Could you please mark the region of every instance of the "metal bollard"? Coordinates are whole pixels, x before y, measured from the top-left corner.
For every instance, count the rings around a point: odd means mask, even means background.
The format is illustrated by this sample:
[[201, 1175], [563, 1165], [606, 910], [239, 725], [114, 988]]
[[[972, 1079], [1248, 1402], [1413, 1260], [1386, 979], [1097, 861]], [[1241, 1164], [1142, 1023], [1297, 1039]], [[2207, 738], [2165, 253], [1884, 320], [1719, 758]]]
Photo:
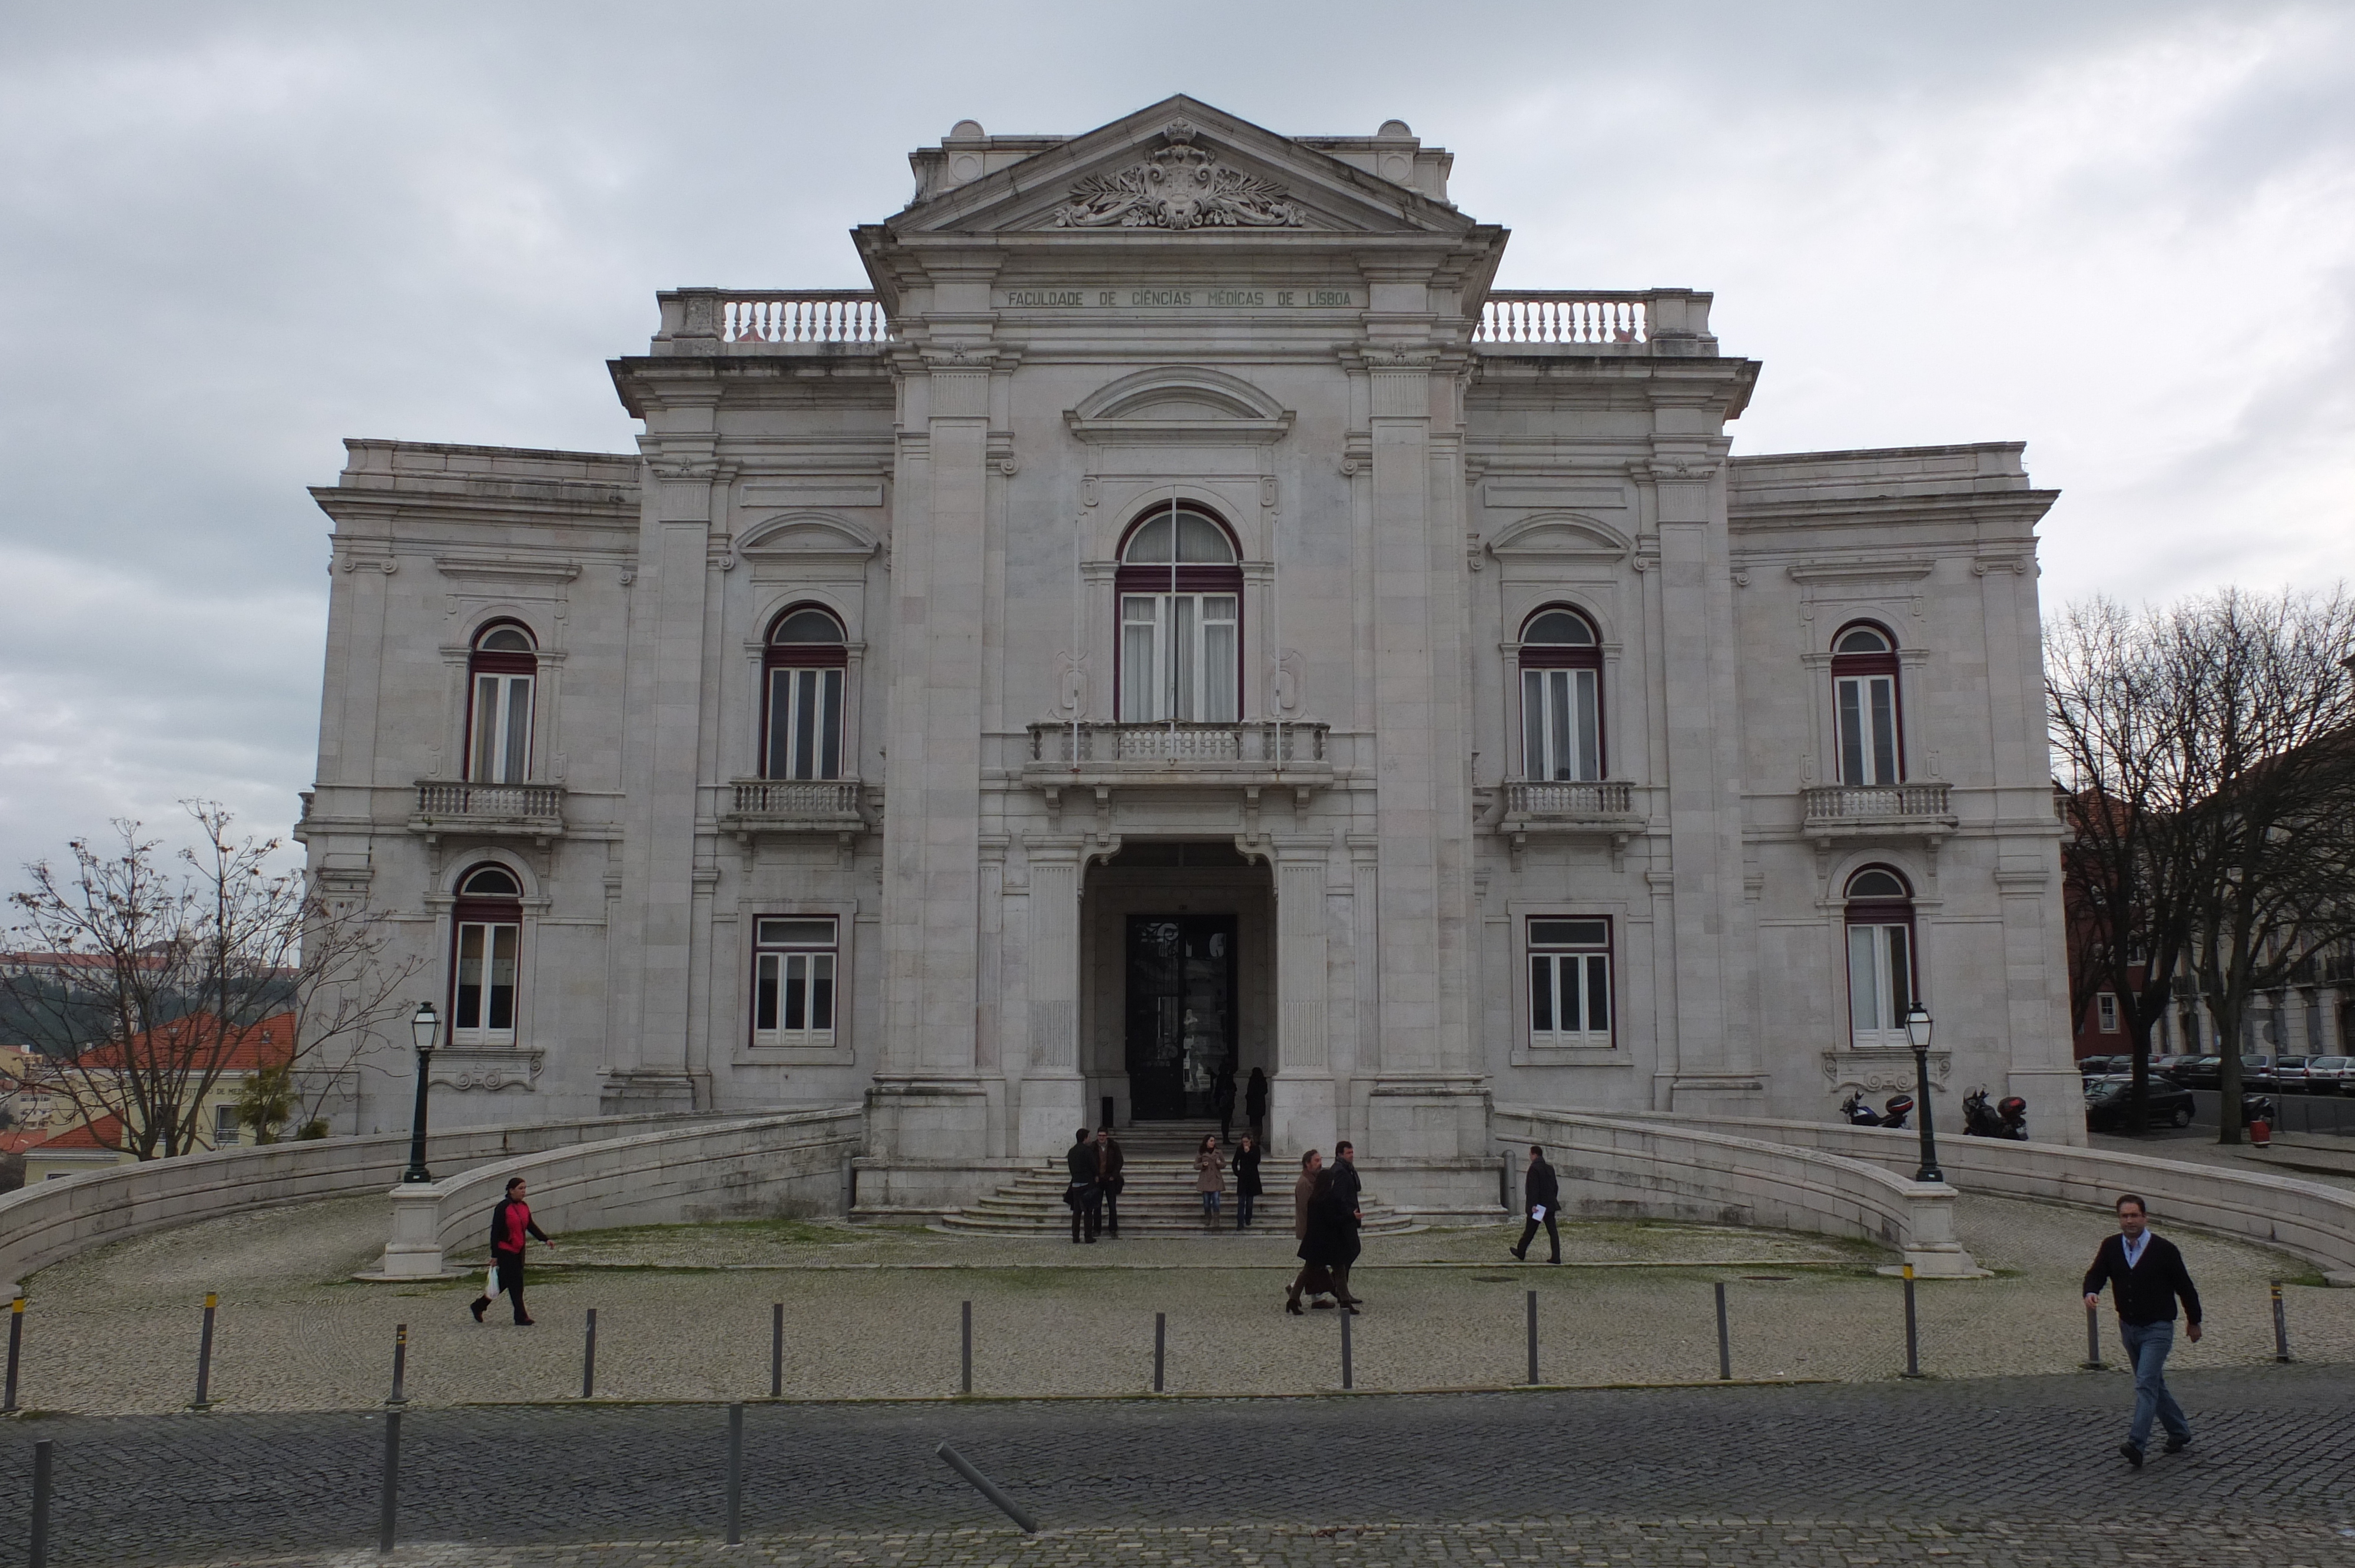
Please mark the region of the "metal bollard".
[[2106, 1370], [2101, 1356], [2098, 1308], [2090, 1306], [2086, 1308], [2087, 1329], [2087, 1351], [2085, 1361], [2081, 1363], [2081, 1370], [2097, 1372]]
[[1527, 1381], [1529, 1385], [1537, 1385], [1540, 1380], [1539, 1338], [1538, 1328], [1538, 1293], [1530, 1289], [1527, 1294], [1526, 1308], [1527, 1329]]
[[971, 1300], [962, 1302], [962, 1361], [961, 1393], [970, 1395], [973, 1391], [973, 1327]]
[[1166, 1314], [1156, 1312], [1153, 1388], [1156, 1394], [1165, 1392], [1166, 1321]]
[[585, 1337], [581, 1397], [585, 1401], [593, 1397], [594, 1383], [597, 1327], [597, 1310], [592, 1308], [586, 1309]]
[[1341, 1340], [1342, 1388], [1346, 1391], [1354, 1388], [1353, 1372], [1352, 1325], [1354, 1313], [1344, 1306], [1341, 1315]]
[[948, 1464], [1027, 1533], [1036, 1531], [1038, 1528], [1035, 1519], [1016, 1504], [959, 1454], [943, 1442], [935, 1448], [935, 1456]]
[[5, 1397], [0, 1399], [0, 1413], [15, 1413], [18, 1407], [17, 1394], [23, 1327], [26, 1300], [20, 1293], [14, 1299], [12, 1305], [5, 1385]]
[[1726, 1285], [1722, 1281], [1716, 1283], [1714, 1289], [1719, 1359], [1719, 1377], [1721, 1381], [1731, 1381], [1730, 1335]]
[[52, 1441], [44, 1438], [34, 1444], [33, 1484], [28, 1558], [29, 1568], [47, 1568], [49, 1506], [52, 1478]]
[[784, 1307], [782, 1302], [773, 1304], [772, 1366], [770, 1395], [773, 1399], [782, 1397]]
[[2271, 1283], [2271, 1308], [2275, 1344], [2275, 1361], [2279, 1363], [2287, 1363], [2293, 1361], [2288, 1346], [2286, 1333], [2286, 1308], [2281, 1281], [2274, 1279]]
[[395, 1547], [401, 1412], [396, 1409], [387, 1413], [378, 1519], [378, 1549], [380, 1553], [390, 1552]]
[[407, 1342], [407, 1325], [403, 1323], [397, 1325], [391, 1390], [386, 1404], [396, 1406], [405, 1404], [405, 1367]]
[[1914, 1275], [1913, 1266], [1907, 1263], [1902, 1269], [1906, 1340], [1906, 1371], [1902, 1375], [1907, 1378], [1921, 1378], [1918, 1359], [1918, 1337]]
[[741, 1544], [742, 1449], [744, 1405], [741, 1403], [732, 1403], [729, 1407], [729, 1438], [727, 1474], [726, 1544], [733, 1546]]
[[218, 1294], [208, 1292], [205, 1298], [196, 1393], [190, 1408], [198, 1411], [209, 1410], [212, 1402], [208, 1399], [209, 1363], [213, 1343]]

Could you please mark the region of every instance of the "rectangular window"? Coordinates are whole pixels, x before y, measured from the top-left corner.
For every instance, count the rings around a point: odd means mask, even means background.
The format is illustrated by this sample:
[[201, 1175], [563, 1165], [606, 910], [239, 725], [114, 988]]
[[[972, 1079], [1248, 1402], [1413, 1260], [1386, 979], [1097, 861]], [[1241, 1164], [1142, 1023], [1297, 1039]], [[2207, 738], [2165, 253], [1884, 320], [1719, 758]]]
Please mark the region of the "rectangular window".
[[1902, 1022], [1913, 1001], [1910, 927], [1902, 924], [1851, 924], [1848, 927], [1852, 1039], [1859, 1048], [1881, 1048], [1909, 1045]]
[[788, 667], [772, 671], [767, 778], [783, 779], [830, 779], [842, 778], [844, 669], [837, 667]]
[[453, 1045], [514, 1045], [520, 926], [506, 922], [461, 921], [457, 931], [456, 969], [451, 1042]]
[[1539, 1047], [1608, 1048], [1613, 1044], [1611, 922], [1606, 918], [1535, 917], [1528, 921], [1531, 1045]]
[[1602, 778], [1597, 670], [1563, 668], [1523, 670], [1524, 775], [1532, 780], [1590, 781]]
[[1234, 594], [1125, 594], [1122, 595], [1121, 718], [1128, 722], [1233, 723], [1239, 715], [1239, 599]]
[[1894, 676], [1889, 675], [1843, 676], [1835, 681], [1840, 783], [1854, 785], [1891, 785], [1900, 782]]
[[479, 673], [474, 676], [474, 716], [469, 781], [479, 783], [520, 783], [528, 780], [534, 678], [531, 674]]
[[835, 1043], [838, 949], [836, 917], [762, 917], [755, 920], [752, 1036], [754, 1045], [831, 1049]]
[[2102, 991], [2096, 998], [2097, 1026], [2100, 1033], [2119, 1033], [2119, 1018], [2117, 999], [2115, 993]]
[[232, 1104], [217, 1104], [216, 1108], [214, 1145], [218, 1148], [228, 1148], [240, 1142], [240, 1121], [236, 1106]]

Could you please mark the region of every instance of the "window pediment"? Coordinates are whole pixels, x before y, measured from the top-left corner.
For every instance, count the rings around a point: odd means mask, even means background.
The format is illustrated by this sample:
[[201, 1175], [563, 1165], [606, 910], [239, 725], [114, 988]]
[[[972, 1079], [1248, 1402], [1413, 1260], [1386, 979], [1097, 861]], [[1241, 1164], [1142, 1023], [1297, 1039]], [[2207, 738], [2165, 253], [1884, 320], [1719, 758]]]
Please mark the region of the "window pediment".
[[867, 527], [826, 514], [800, 514], [769, 518], [754, 524], [745, 530], [737, 547], [737, 555], [751, 559], [818, 556], [873, 556], [880, 549], [880, 542]]
[[1247, 444], [1273, 442], [1289, 432], [1295, 416], [1263, 390], [1238, 376], [1200, 366], [1168, 366], [1136, 373], [1103, 387], [1066, 412], [1066, 422], [1078, 439], [1087, 442]]
[[1618, 562], [1629, 556], [1633, 544], [1617, 528], [1586, 516], [1566, 514], [1548, 514], [1523, 519], [1501, 529], [1487, 546], [1489, 553], [1501, 560], [1524, 559], [1568, 559]]

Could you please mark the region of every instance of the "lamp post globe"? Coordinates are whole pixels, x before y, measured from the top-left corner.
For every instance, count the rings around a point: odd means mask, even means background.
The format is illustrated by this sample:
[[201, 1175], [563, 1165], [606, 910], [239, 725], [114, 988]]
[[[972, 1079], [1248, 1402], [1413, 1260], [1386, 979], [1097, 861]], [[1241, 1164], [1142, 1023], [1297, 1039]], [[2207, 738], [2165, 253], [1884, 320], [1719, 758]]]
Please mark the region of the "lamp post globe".
[[1927, 1061], [1928, 1051], [1933, 1038], [1934, 1020], [1919, 999], [1913, 1001], [1902, 1020], [1909, 1043], [1916, 1058], [1917, 1082], [1918, 1134], [1921, 1149], [1921, 1164], [1914, 1180], [1919, 1182], [1944, 1182], [1944, 1178], [1936, 1159]]
[[432, 1001], [421, 1002], [411, 1019], [411, 1033], [416, 1054], [415, 1093], [409, 1162], [401, 1179], [404, 1183], [426, 1183], [432, 1180], [425, 1163], [428, 1113], [428, 1072], [441, 1022]]

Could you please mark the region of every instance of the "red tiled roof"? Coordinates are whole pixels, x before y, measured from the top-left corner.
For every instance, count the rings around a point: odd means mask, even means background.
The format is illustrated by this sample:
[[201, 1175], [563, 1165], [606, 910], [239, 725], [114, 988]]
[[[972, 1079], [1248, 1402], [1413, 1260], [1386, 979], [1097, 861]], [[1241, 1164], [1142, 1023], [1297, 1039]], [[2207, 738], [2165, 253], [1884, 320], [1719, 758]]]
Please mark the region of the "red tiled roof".
[[[295, 1014], [286, 1012], [228, 1033], [218, 1065], [220, 1071], [240, 1072], [286, 1065], [292, 1058], [295, 1032]], [[209, 1052], [216, 1022], [209, 1014], [195, 1014], [133, 1037], [132, 1060], [152, 1060], [151, 1051], [167, 1057], [176, 1049]], [[76, 1065], [91, 1071], [115, 1071], [123, 1056], [120, 1047], [106, 1045], [93, 1048], [76, 1059]]]
[[40, 1140], [28, 1151], [83, 1150], [118, 1150], [123, 1141], [123, 1127], [120, 1117], [111, 1113], [98, 1118], [95, 1122], [77, 1125], [53, 1136]]

